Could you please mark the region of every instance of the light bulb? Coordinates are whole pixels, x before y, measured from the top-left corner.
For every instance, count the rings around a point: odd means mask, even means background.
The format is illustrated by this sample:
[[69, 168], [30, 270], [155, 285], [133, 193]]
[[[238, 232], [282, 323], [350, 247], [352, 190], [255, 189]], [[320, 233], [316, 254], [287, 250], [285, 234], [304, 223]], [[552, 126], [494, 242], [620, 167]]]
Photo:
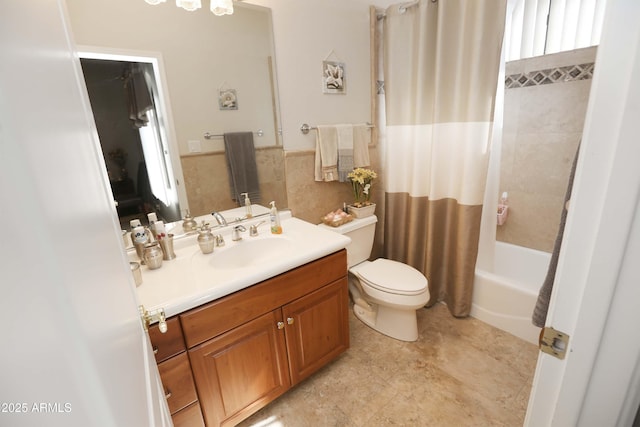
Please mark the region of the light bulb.
[[151, 5], [156, 5], [160, 3], [166, 2], [166, 0], [146, 0], [144, 1]]
[[234, 13], [233, 6], [233, 0], [211, 0], [210, 10], [214, 15], [219, 16], [226, 15], [226, 14], [230, 15]]
[[180, 7], [188, 11], [194, 11], [197, 9], [201, 8], [201, 0], [176, 0], [176, 6]]

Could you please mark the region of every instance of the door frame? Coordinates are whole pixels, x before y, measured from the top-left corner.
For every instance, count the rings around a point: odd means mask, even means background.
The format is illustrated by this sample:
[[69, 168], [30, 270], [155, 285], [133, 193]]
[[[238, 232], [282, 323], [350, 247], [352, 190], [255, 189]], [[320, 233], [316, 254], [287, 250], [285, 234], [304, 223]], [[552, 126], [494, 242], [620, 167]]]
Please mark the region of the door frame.
[[77, 45], [76, 48], [79, 58], [86, 59], [147, 63], [152, 65], [154, 72], [154, 78], [158, 88], [160, 103], [156, 106], [165, 120], [163, 124], [166, 132], [167, 142], [171, 164], [171, 172], [176, 190], [180, 210], [179, 214], [189, 209], [180, 157], [178, 142], [174, 123], [169, 92], [162, 53], [154, 51], [141, 51], [129, 49], [111, 48], [99, 46]]
[[637, 279], [640, 275], [637, 259], [640, 236], [637, 229], [640, 192], [640, 145], [637, 138], [640, 133], [640, 29], [640, 4], [635, 0], [609, 0], [607, 7], [591, 90], [571, 201], [546, 325], [571, 335], [566, 360], [560, 360], [543, 353], [539, 354], [525, 422], [526, 426], [604, 425], [599, 420], [605, 419], [610, 426], [615, 419], [621, 425], [634, 418], [640, 399], [638, 384], [640, 357], [640, 339], [635, 330], [640, 321], [637, 299], [627, 297], [638, 294]]

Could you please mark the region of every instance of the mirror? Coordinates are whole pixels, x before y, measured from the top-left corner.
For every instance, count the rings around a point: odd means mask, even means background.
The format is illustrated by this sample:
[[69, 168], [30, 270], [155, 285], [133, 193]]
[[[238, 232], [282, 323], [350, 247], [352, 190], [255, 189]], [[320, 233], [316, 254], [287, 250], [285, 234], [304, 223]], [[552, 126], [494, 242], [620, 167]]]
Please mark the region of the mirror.
[[[168, 2], [153, 6], [142, 0], [66, 0], [74, 37], [80, 51], [103, 55], [89, 57], [121, 60], [123, 55], [132, 58], [140, 57], [156, 59], [158, 66], [158, 89], [167, 105], [166, 114], [160, 121], [165, 128], [167, 160], [177, 185], [180, 216], [188, 206], [193, 216], [237, 207], [238, 203], [232, 199], [225, 155], [223, 133], [252, 131], [261, 197], [253, 202], [268, 205], [268, 201], [275, 200], [278, 206], [286, 207], [287, 203], [275, 68], [271, 12], [268, 8], [236, 2], [234, 15], [216, 17], [205, 7], [190, 13]], [[128, 160], [126, 176], [137, 176], [137, 162]], [[235, 97], [235, 105], [224, 104], [231, 94]], [[117, 74], [110, 77], [114, 83], [122, 85]], [[106, 163], [113, 165], [113, 159], [105, 157]], [[107, 152], [114, 152], [119, 140]], [[205, 138], [206, 133], [213, 135], [210, 139]]]

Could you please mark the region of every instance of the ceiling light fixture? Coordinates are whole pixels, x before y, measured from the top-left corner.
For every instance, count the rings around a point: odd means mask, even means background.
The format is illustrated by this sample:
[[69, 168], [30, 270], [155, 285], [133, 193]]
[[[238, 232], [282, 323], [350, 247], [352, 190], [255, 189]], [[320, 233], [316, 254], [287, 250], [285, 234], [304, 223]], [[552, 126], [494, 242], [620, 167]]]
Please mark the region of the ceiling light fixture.
[[234, 13], [233, 5], [233, 0], [211, 0], [210, 10], [215, 16], [230, 15]]
[[[210, 7], [211, 12], [215, 14], [216, 16], [229, 15], [233, 14], [234, 10], [233, 5], [233, 0], [211, 0]], [[176, 6], [184, 9], [188, 11], [194, 11], [202, 7], [202, 3], [201, 0], [176, 0]], [[148, 4], [155, 5], [166, 2], [166, 0], [145, 0]]]
[[176, 0], [176, 6], [184, 9], [188, 11], [194, 11], [200, 8], [201, 8], [201, 0]]

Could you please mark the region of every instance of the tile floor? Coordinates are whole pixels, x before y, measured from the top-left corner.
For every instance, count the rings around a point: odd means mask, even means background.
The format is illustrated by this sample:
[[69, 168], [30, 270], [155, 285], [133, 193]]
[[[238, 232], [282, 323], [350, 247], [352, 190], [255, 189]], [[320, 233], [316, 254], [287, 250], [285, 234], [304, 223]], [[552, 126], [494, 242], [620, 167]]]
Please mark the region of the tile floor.
[[439, 304], [431, 308], [418, 310], [419, 340], [413, 343], [401, 342], [377, 333], [363, 324], [350, 313], [351, 348], [336, 360], [242, 423], [241, 427], [374, 426], [475, 426], [521, 426], [524, 418], [537, 356], [536, 346], [492, 327], [474, 318], [457, 319], [451, 316], [444, 305]]

